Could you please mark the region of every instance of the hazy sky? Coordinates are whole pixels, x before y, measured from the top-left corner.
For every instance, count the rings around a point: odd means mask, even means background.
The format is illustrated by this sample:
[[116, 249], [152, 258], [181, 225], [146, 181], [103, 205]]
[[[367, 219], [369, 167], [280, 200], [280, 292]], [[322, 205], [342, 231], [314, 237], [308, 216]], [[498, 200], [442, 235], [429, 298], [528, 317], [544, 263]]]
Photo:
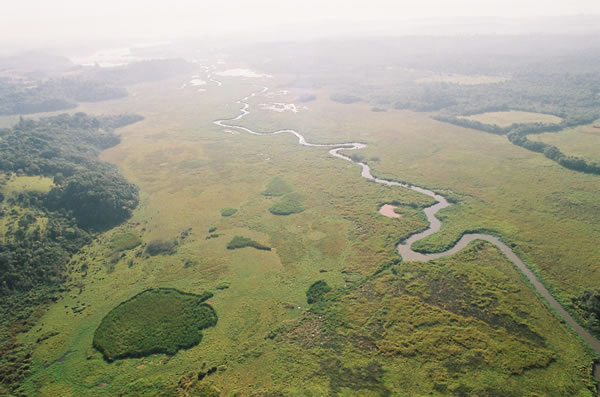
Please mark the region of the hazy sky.
[[238, 31], [269, 30], [289, 24], [296, 26], [306, 23], [314, 24], [319, 22], [333, 20], [346, 23], [363, 20], [399, 21], [410, 18], [470, 16], [503, 16], [508, 17], [600, 14], [600, 0], [370, 0], [366, 1], [338, 0], [164, 0], [6, 0], [2, 6], [0, 17], [0, 37], [6, 42], [29, 42], [33, 40], [63, 40], [67, 38], [102, 38], [119, 37], [142, 38], [167, 38], [225, 33]]

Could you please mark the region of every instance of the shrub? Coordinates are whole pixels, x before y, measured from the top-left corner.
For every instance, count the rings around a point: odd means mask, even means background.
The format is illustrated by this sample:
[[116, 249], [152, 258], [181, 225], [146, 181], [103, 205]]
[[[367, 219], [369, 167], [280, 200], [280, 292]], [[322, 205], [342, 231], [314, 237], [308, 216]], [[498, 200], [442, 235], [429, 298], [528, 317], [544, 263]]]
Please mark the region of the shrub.
[[364, 158], [363, 156], [355, 153], [354, 153], [350, 155], [351, 160], [358, 163], [359, 162], [363, 162]]
[[151, 256], [155, 256], [161, 254], [168, 253], [172, 253], [175, 248], [177, 244], [175, 240], [156, 240], [149, 242], [146, 248], [146, 253]]
[[323, 280], [319, 280], [312, 284], [309, 288], [306, 293], [307, 298], [307, 302], [310, 304], [323, 300], [325, 294], [331, 290], [327, 283]]
[[230, 283], [226, 281], [219, 283], [216, 287], [217, 290], [224, 290], [229, 288], [230, 287]]
[[189, 348], [198, 344], [202, 338], [201, 330], [216, 325], [217, 321], [217, 315], [211, 305], [201, 303], [213, 296], [210, 292], [201, 295], [191, 294], [168, 288], [145, 290], [117, 306], [104, 317], [94, 334], [93, 346], [102, 353], [107, 361], [130, 357], [141, 357], [156, 353], [161, 353], [173, 355], [180, 349]]
[[282, 196], [293, 191], [290, 185], [286, 183], [283, 179], [277, 176], [270, 181], [265, 189], [262, 194], [266, 196]]
[[237, 209], [233, 208], [225, 208], [221, 209], [221, 215], [225, 217], [231, 216], [237, 212]]
[[252, 247], [261, 250], [271, 250], [271, 248], [261, 244], [249, 238], [241, 236], [234, 236], [232, 240], [227, 244], [227, 249], [231, 250], [241, 248], [248, 247]]
[[270, 212], [275, 215], [289, 215], [294, 213], [298, 213], [303, 211], [302, 202], [303, 198], [300, 194], [296, 193], [292, 193], [286, 195], [278, 202], [269, 208]]
[[217, 227], [215, 226], [213, 226], [208, 229], [208, 233], [212, 233], [216, 231], [217, 229]]
[[575, 298], [575, 302], [579, 309], [583, 311], [583, 316], [586, 320], [586, 324], [590, 330], [597, 334], [600, 334], [600, 290], [596, 289], [591, 290], [586, 290], [582, 295], [577, 298]]

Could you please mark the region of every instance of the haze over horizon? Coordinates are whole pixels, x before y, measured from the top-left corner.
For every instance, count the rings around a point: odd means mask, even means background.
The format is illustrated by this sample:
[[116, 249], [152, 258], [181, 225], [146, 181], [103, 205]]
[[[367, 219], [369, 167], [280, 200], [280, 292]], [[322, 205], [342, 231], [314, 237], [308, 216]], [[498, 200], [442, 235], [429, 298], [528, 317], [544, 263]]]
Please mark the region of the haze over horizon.
[[[562, 24], [553, 17], [580, 16], [569, 28], [571, 33], [598, 30], [597, 18], [600, 14], [600, 2], [588, 0], [552, 3], [536, 0], [482, 1], [466, 0], [450, 2], [435, 0], [423, 1], [419, 3], [382, 0], [348, 2], [339, 0], [290, 2], [263, 0], [252, 2], [233, 0], [214, 3], [179, 0], [158, 3], [148, 3], [140, 0], [92, 2], [65, 0], [46, 2], [38, 0], [27, 0], [4, 5], [0, 25], [0, 32], [5, 53], [10, 47], [14, 50], [112, 41], [125, 38], [131, 40], [145, 40], [212, 37], [226, 35], [238, 35], [249, 39], [292, 38], [311, 38], [330, 35], [430, 33], [434, 34], [487, 33], [525, 33], [560, 30]], [[486, 23], [474, 22], [474, 17]]]

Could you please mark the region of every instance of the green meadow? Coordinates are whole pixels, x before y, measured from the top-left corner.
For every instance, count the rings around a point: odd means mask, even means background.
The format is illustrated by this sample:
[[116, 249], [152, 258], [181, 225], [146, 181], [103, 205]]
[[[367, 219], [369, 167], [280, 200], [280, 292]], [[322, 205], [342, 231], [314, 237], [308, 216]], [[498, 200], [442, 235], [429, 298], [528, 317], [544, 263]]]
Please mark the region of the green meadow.
[[[365, 181], [356, 165], [327, 155], [327, 148], [301, 147], [292, 135], [258, 136], [226, 131], [212, 123], [213, 119], [237, 116], [239, 108], [235, 101], [260, 88], [248, 79], [222, 77], [223, 86], [209, 85], [206, 92], [181, 87], [188, 77], [132, 86], [127, 98], [81, 105], [76, 110], [96, 114], [133, 112], [146, 118], [118, 130], [122, 143], [103, 152], [101, 158], [116, 165], [128, 181], [140, 187], [140, 204], [129, 221], [98, 237], [70, 260], [66, 293], [49, 307], [30, 332], [20, 335], [20, 342], [35, 345], [30, 374], [20, 389], [24, 394], [46, 396], [178, 395], [209, 393], [226, 396], [275, 395], [498, 395], [593, 395], [592, 354], [537, 296], [510, 262], [488, 243], [476, 243], [455, 256], [429, 263], [401, 263], [394, 244], [428, 226], [421, 209], [434, 203], [429, 197], [407, 189], [389, 187]], [[433, 121], [427, 114], [404, 111], [371, 112], [371, 105], [333, 103], [325, 87], [296, 114], [257, 110], [262, 97], [252, 99], [251, 114], [239, 122], [264, 131], [294, 127], [314, 143], [357, 141], [370, 145], [360, 152], [378, 176], [407, 181], [442, 192], [455, 204], [439, 214], [445, 223], [441, 232], [419, 243], [419, 248], [435, 251], [447, 248], [467, 230], [486, 229], [501, 234], [565, 304], [600, 281], [595, 265], [600, 259], [594, 242], [600, 238], [597, 176], [575, 173], [497, 136]], [[190, 318], [183, 300], [206, 292], [213, 295], [201, 303], [215, 311], [219, 321], [192, 325], [202, 333], [186, 334]], [[178, 290], [166, 307], [153, 299], [131, 308], [132, 297], [164, 288]], [[173, 318], [163, 320], [168, 328], [183, 330], [176, 340], [165, 340], [154, 321], [173, 306]], [[403, 218], [389, 219], [377, 212], [384, 203], [396, 204]], [[122, 342], [143, 334], [154, 335], [133, 353]], [[174, 242], [170, 248], [154, 255], [148, 249], [155, 242]], [[286, 76], [263, 82], [274, 87], [285, 86]], [[150, 316], [142, 315], [152, 307], [162, 308]], [[252, 243], [271, 248], [253, 250]]]
[[593, 162], [600, 162], [600, 152], [598, 148], [600, 144], [600, 126], [598, 122], [590, 125], [585, 125], [567, 129], [556, 133], [546, 133], [528, 136], [532, 140], [537, 140], [557, 146], [561, 151], [572, 154]]
[[560, 117], [548, 114], [519, 111], [505, 111], [501, 112], [491, 112], [459, 117], [464, 119], [478, 121], [485, 124], [494, 124], [504, 128], [515, 124], [538, 123], [554, 124], [563, 121]]
[[[257, 128], [264, 124], [266, 131], [279, 124], [296, 129], [310, 141], [320, 143], [356, 140], [368, 143], [368, 147], [358, 152], [372, 167], [373, 175], [416, 184], [441, 192], [455, 204], [437, 214], [444, 224], [441, 232], [415, 244], [414, 248], [431, 252], [441, 251], [452, 245], [465, 231], [486, 230], [497, 232], [507, 242], [513, 244], [515, 250], [567, 307], [572, 306], [572, 299], [599, 284], [600, 274], [596, 265], [600, 260], [600, 253], [593, 243], [600, 238], [600, 209], [597, 197], [600, 192], [600, 184], [596, 175], [582, 174], [565, 169], [548, 159], [511, 144], [503, 137], [436, 121], [427, 113], [418, 113], [405, 110], [390, 110], [386, 112], [372, 112], [368, 104], [341, 104], [328, 100], [324, 93], [317, 93], [317, 100], [309, 103], [301, 118], [296, 114], [255, 112], [247, 117], [246, 123]], [[560, 139], [562, 133], [542, 134], [539, 139]], [[595, 146], [589, 144], [593, 136], [587, 138], [589, 155]], [[582, 150], [584, 145], [580, 143], [572, 143]]]

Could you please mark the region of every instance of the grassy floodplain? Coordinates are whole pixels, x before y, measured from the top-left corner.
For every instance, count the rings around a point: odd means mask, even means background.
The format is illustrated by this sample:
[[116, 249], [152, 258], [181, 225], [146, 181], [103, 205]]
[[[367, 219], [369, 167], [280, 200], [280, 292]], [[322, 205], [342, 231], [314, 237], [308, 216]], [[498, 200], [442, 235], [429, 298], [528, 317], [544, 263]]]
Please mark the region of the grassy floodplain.
[[594, 175], [575, 173], [547, 159], [513, 145], [502, 137], [431, 120], [428, 113], [418, 113], [402, 110], [390, 110], [386, 112], [371, 112], [368, 104], [341, 104], [330, 101], [327, 93], [321, 90], [314, 101], [307, 104], [307, 109], [296, 114], [256, 112], [248, 116], [245, 122], [254, 127], [266, 125], [266, 130], [282, 125], [297, 129], [310, 141], [321, 143], [334, 141], [355, 140], [367, 142], [369, 147], [353, 154], [359, 155], [372, 166], [373, 173], [378, 176], [418, 184], [440, 192], [457, 204], [437, 214], [445, 222], [441, 232], [417, 243], [414, 248], [432, 252], [440, 251], [452, 245], [465, 231], [486, 229], [498, 232], [541, 277], [568, 306], [573, 297], [599, 284], [600, 272], [596, 265], [600, 259], [600, 252], [594, 247], [600, 236], [600, 208], [597, 198], [600, 191], [600, 180]]
[[600, 152], [598, 149], [600, 146], [600, 122], [568, 129], [557, 133], [546, 133], [535, 135], [529, 135], [528, 138], [532, 140], [538, 140], [556, 146], [563, 152], [582, 157], [588, 161], [595, 162], [600, 162]]
[[200, 343], [202, 336], [201, 330], [213, 326], [217, 323], [217, 316], [213, 309], [202, 302], [213, 296], [209, 292], [201, 295], [189, 294], [173, 289], [162, 288], [145, 290], [124, 302], [108, 313], [94, 333], [93, 346], [103, 353], [104, 358], [108, 361], [130, 357], [144, 357], [155, 353], [174, 354], [180, 349], [189, 348]]
[[[113, 395], [118, 391], [128, 395], [177, 394], [179, 379], [216, 369], [201, 382], [214, 385], [226, 396], [281, 392], [285, 395], [361, 395], [470, 394], [509, 395], [511, 389], [542, 395], [592, 396], [591, 355], [541, 302], [508, 261], [487, 244], [476, 244], [453, 258], [426, 264], [398, 264], [394, 244], [426, 226], [421, 207], [433, 204], [429, 198], [412, 191], [370, 183], [360, 177], [357, 166], [328, 156], [326, 148], [300, 148], [290, 135], [262, 137], [226, 132], [211, 123], [214, 118], [238, 115], [236, 100], [257, 89], [255, 82], [238, 78], [223, 78], [223, 87], [211, 86], [204, 92], [180, 88], [184, 78], [133, 87], [128, 98], [80, 106], [88, 113], [137, 112], [147, 119], [121, 129], [122, 144], [103, 152], [102, 159], [115, 163], [127, 178], [140, 188], [140, 205], [128, 223], [104, 235], [72, 260], [69, 290], [22, 339], [31, 344], [50, 332], [54, 335], [40, 342], [33, 358], [33, 373], [22, 388], [26, 394], [50, 396]], [[481, 227], [497, 230], [560, 292], [572, 294], [571, 285], [592, 285], [600, 276], [586, 270], [585, 260], [568, 269], [560, 254], [592, 259], [590, 239], [600, 231], [586, 230], [587, 241], [574, 241], [573, 232], [583, 227], [576, 208], [555, 211], [546, 193], [558, 192], [571, 185], [583, 204], [592, 205], [596, 187], [586, 179], [494, 136], [432, 121], [424, 114], [397, 111], [371, 112], [367, 104], [345, 105], [331, 102], [325, 90], [296, 114], [263, 111], [251, 114], [244, 122], [264, 130], [293, 126], [313, 142], [365, 141], [371, 146], [361, 153], [380, 174], [442, 190], [459, 203], [444, 213], [445, 228], [423, 244], [434, 250], [452, 243], [464, 230]], [[169, 287], [193, 293], [214, 291], [208, 302], [220, 316], [216, 327], [204, 329], [202, 344], [171, 356], [159, 354], [107, 363], [92, 345], [94, 332], [105, 316], [123, 301], [148, 288]], [[303, 212], [278, 217], [267, 210], [281, 197], [264, 196], [265, 187], [278, 175], [303, 197]], [[139, 235], [144, 244], [127, 250], [114, 266], [108, 266], [114, 232]], [[144, 248], [150, 241], [179, 239], [176, 248], [169, 255], [145, 256]], [[250, 249], [226, 250], [227, 242], [238, 235], [272, 246], [272, 251]], [[306, 290], [321, 279], [332, 289], [308, 311]], [[377, 214], [380, 205], [392, 202], [401, 207], [402, 219], [390, 219]], [[586, 251], [573, 252], [554, 238], [571, 232], [569, 245]], [[221, 217], [221, 208], [238, 208], [235, 216]], [[547, 225], [559, 212], [567, 225]], [[275, 77], [263, 82], [275, 87], [286, 81]], [[206, 239], [208, 229], [218, 227], [219, 237]], [[522, 209], [515, 213], [515, 199]]]
[[519, 111], [505, 111], [503, 112], [492, 112], [484, 113], [468, 116], [464, 116], [460, 117], [468, 120], [472, 120], [487, 124], [494, 124], [504, 128], [514, 124], [539, 123], [553, 124], [560, 123], [562, 119], [556, 116], [548, 114]]
[[[111, 233], [107, 234], [72, 260], [71, 292], [50, 308], [38, 327], [22, 338], [32, 343], [50, 330], [59, 333], [41, 343], [34, 356], [34, 373], [24, 386], [28, 393], [43, 395], [77, 395], [92, 393], [111, 395], [116, 389], [131, 394], [155, 393], [169, 387], [176, 387], [179, 375], [201, 370], [202, 364], [224, 366], [225, 372], [210, 375], [218, 386], [243, 390], [265, 390], [273, 385], [271, 360], [279, 353], [267, 353], [272, 347], [265, 347], [265, 336], [287, 321], [297, 321], [306, 310], [306, 289], [316, 280], [325, 278], [329, 285], [341, 287], [360, 279], [394, 256], [393, 243], [426, 225], [419, 210], [411, 208], [402, 226], [376, 215], [380, 203], [395, 201], [430, 205], [429, 199], [413, 192], [397, 191], [360, 180], [353, 165], [328, 158], [326, 149], [302, 151], [288, 135], [264, 139], [226, 133], [212, 125], [212, 118], [237, 114], [238, 107], [233, 102], [256, 87], [231, 79], [230, 85], [210, 95], [192, 90], [181, 90], [181, 80], [136, 87], [133, 95], [125, 99], [87, 105], [85, 110], [91, 113], [109, 113], [115, 109], [137, 109], [148, 118], [144, 122], [121, 129], [122, 144], [103, 153], [103, 159], [116, 163], [128, 179], [140, 187], [141, 202], [131, 221], [114, 232], [138, 234], [145, 244], [128, 252], [113, 266], [109, 265]], [[93, 332], [107, 313], [130, 296], [152, 287], [170, 287], [194, 293], [213, 289], [227, 281], [230, 288], [218, 290], [208, 302], [219, 314], [219, 325], [204, 331], [201, 345], [170, 357], [158, 355], [147, 360], [125, 359], [109, 365], [92, 346]], [[267, 211], [276, 201], [261, 194], [275, 176], [281, 176], [304, 198], [302, 215], [276, 216]], [[171, 255], [145, 256], [144, 245], [155, 240], [171, 240], [190, 228], [191, 232]], [[226, 244], [238, 234], [274, 247], [273, 251], [251, 250], [226, 250]], [[220, 237], [206, 240], [207, 230], [217, 225]], [[239, 208], [235, 216], [221, 217], [221, 208]], [[70, 307], [86, 307], [75, 314]], [[186, 266], [187, 259], [194, 259], [197, 264]], [[340, 186], [330, 184], [332, 176]]]

